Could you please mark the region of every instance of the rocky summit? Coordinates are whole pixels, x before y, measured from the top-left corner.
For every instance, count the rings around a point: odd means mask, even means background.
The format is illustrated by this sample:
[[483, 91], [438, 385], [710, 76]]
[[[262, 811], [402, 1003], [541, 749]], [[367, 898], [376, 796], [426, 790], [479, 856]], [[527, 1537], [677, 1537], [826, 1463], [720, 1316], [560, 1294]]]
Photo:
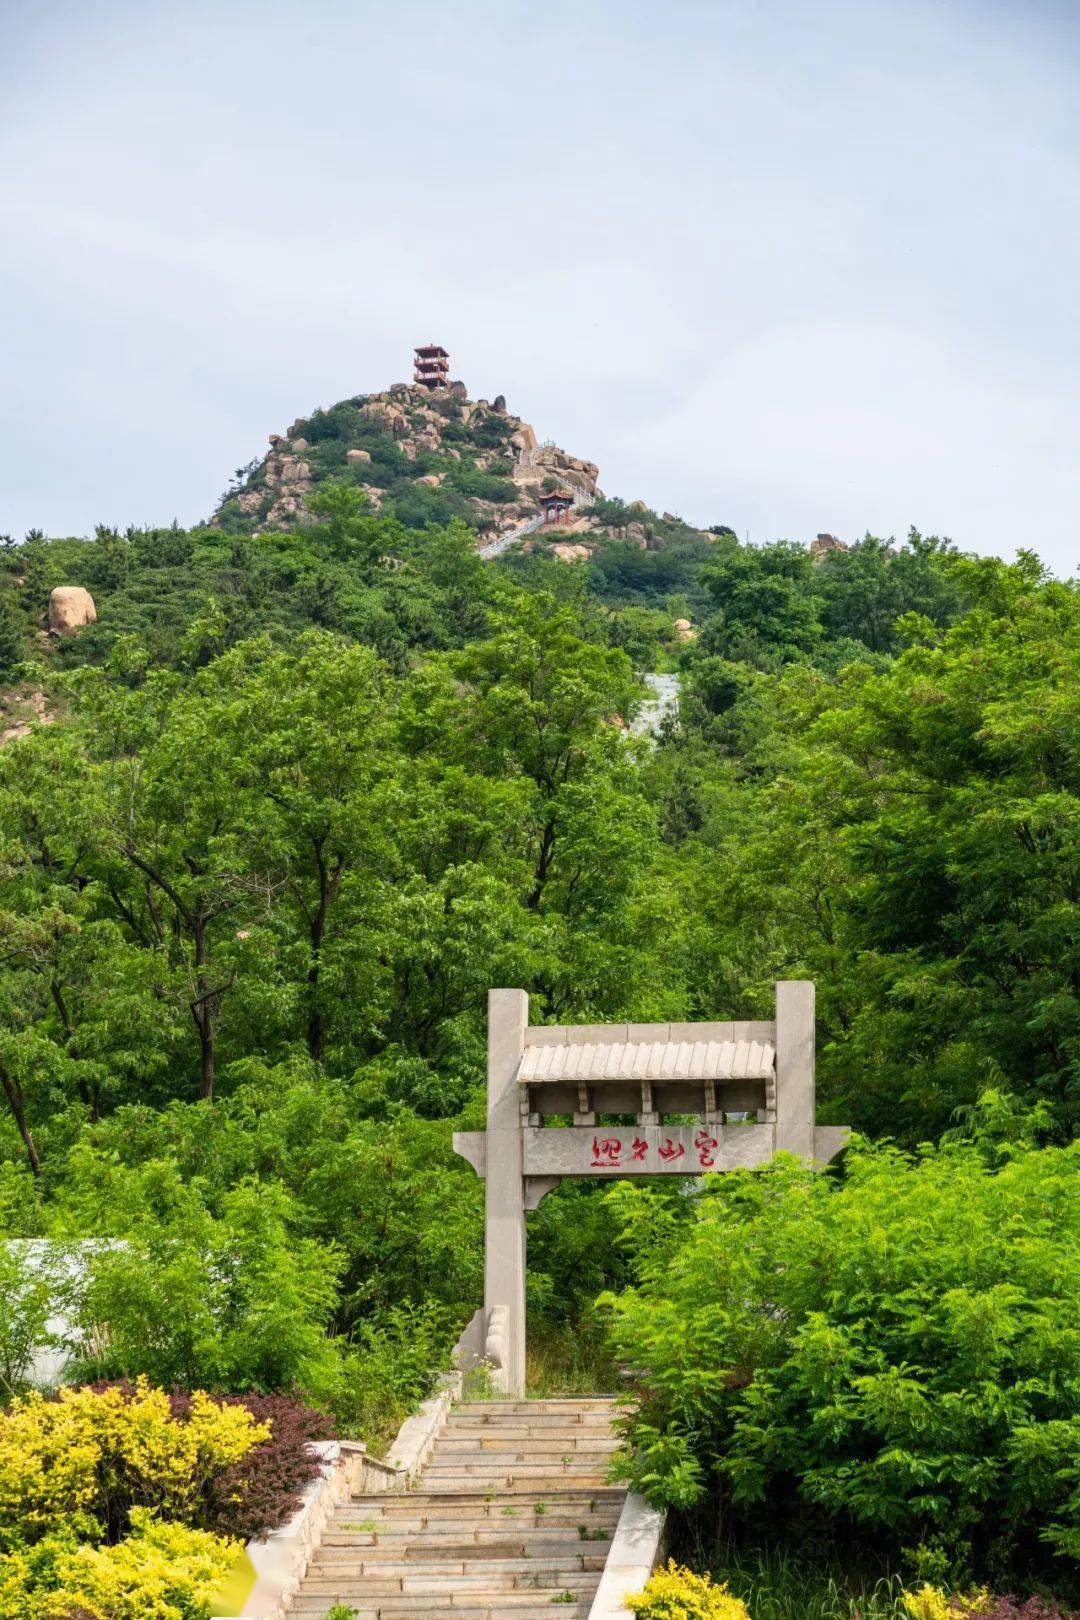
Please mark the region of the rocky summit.
[[328, 480], [343, 480], [364, 492], [374, 511], [394, 515], [413, 528], [460, 518], [477, 531], [479, 544], [489, 543], [522, 528], [540, 515], [540, 495], [556, 488], [570, 492], [575, 508], [588, 508], [599, 495], [597, 466], [550, 443], [538, 443], [533, 427], [507, 410], [503, 398], [471, 400], [461, 382], [437, 389], [400, 383], [381, 393], [359, 395], [294, 421], [285, 434], [271, 434], [268, 454], [240, 471], [211, 520], [213, 526], [237, 533], [287, 529], [316, 520], [308, 502]]

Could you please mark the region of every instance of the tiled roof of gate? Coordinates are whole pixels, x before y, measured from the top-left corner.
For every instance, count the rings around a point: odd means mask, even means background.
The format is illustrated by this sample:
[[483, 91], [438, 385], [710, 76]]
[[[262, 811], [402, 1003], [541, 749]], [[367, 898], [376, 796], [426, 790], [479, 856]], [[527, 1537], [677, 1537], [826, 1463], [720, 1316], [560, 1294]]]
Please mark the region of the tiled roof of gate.
[[719, 1080], [772, 1078], [775, 1066], [775, 1049], [772, 1043], [751, 1041], [631, 1042], [557, 1044], [525, 1047], [517, 1079], [531, 1083], [565, 1080]]

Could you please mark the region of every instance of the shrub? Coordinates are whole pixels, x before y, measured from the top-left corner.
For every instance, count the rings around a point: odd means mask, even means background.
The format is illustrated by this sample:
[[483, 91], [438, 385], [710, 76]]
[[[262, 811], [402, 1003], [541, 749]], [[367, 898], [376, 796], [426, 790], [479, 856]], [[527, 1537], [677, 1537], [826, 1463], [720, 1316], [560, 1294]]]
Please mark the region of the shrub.
[[449, 1352], [458, 1331], [459, 1317], [456, 1310], [432, 1299], [421, 1305], [405, 1303], [384, 1309], [377, 1319], [359, 1322], [354, 1331], [355, 1347], [347, 1357], [342, 1393], [334, 1406], [348, 1432], [362, 1435], [373, 1447], [389, 1440], [413, 1407], [431, 1393], [439, 1370], [449, 1364]]
[[0, 1418], [0, 1551], [32, 1547], [47, 1536], [62, 1532], [90, 1541], [116, 1541], [125, 1534], [135, 1512], [144, 1507], [187, 1522], [200, 1522], [206, 1482], [236, 1466], [271, 1431], [242, 1406], [220, 1404], [200, 1391], [191, 1397], [182, 1421], [176, 1420], [166, 1393], [141, 1383], [132, 1389], [64, 1389], [54, 1401], [35, 1394], [15, 1401]]
[[144, 1376], [165, 1388], [274, 1389], [297, 1387], [320, 1399], [332, 1396], [340, 1373], [337, 1347], [324, 1331], [335, 1302], [339, 1257], [333, 1246], [294, 1234], [295, 1205], [279, 1186], [246, 1182], [223, 1197], [220, 1217], [212, 1216], [187, 1189], [176, 1189], [180, 1210], [171, 1218], [146, 1220], [120, 1245], [105, 1248], [91, 1257], [79, 1316], [85, 1339], [95, 1350], [83, 1356], [79, 1369], [83, 1377], [116, 1379]]
[[709, 1574], [698, 1575], [670, 1560], [666, 1568], [655, 1572], [640, 1593], [628, 1596], [625, 1601], [628, 1608], [642, 1620], [750, 1620], [749, 1612], [743, 1602], [732, 1595], [725, 1584], [714, 1585]]
[[717, 1177], [696, 1202], [695, 1215], [642, 1258], [642, 1286], [613, 1301], [616, 1348], [638, 1371], [641, 1406], [630, 1426], [633, 1481], [655, 1500], [690, 1507], [713, 1491], [761, 1527], [790, 1519], [793, 1505], [835, 1529], [855, 1522], [885, 1548], [935, 1544], [958, 1566], [970, 1557], [974, 1574], [1030, 1565], [1039, 1543], [1070, 1553], [1080, 1537], [1080, 1360], [1080, 1148], [1029, 1150], [1017, 1144], [996, 1171], [977, 1147], [949, 1144], [910, 1159], [889, 1147], [851, 1149], [844, 1183], [781, 1160], [763, 1172]]
[[[264, 1536], [288, 1520], [300, 1504], [300, 1491], [319, 1473], [320, 1459], [310, 1442], [333, 1437], [333, 1421], [324, 1413], [317, 1412], [292, 1395], [251, 1393], [224, 1397], [222, 1404], [242, 1406], [249, 1412], [259, 1428], [269, 1427], [269, 1435], [233, 1464], [219, 1472], [207, 1482], [200, 1522], [205, 1528], [246, 1540]], [[172, 1397], [173, 1408], [176, 1413], [190, 1397]]]
[[1077, 1620], [1074, 1613], [1062, 1610], [1054, 1600], [1035, 1595], [1021, 1601], [1012, 1594], [997, 1595], [983, 1589], [967, 1595], [947, 1593], [940, 1588], [926, 1583], [916, 1591], [904, 1593], [904, 1605], [912, 1620]]
[[35, 1558], [22, 1554], [0, 1556], [0, 1620], [208, 1620], [213, 1594], [227, 1573], [238, 1551], [236, 1544], [203, 1531], [156, 1521], [150, 1513], [137, 1509], [132, 1512], [131, 1534], [115, 1546], [75, 1545], [60, 1535], [38, 1548]]
[[50, 1262], [49, 1251], [43, 1249], [40, 1263], [28, 1265], [25, 1244], [17, 1247], [0, 1240], [0, 1401], [16, 1391], [25, 1379], [36, 1349], [53, 1342], [46, 1328], [55, 1301], [62, 1289], [62, 1274], [60, 1268]]
[[[300, 1505], [300, 1491], [319, 1473], [320, 1457], [311, 1442], [334, 1438], [334, 1421], [329, 1415], [311, 1408], [294, 1394], [263, 1394], [255, 1391], [215, 1397], [219, 1406], [244, 1408], [264, 1435], [242, 1457], [203, 1473], [197, 1507], [187, 1517], [187, 1522], [221, 1535], [246, 1540], [264, 1536], [287, 1521]], [[167, 1397], [171, 1417], [180, 1424], [189, 1422], [195, 1397], [175, 1391]], [[128, 1381], [90, 1386], [94, 1393], [117, 1391], [128, 1401], [138, 1398], [139, 1386]]]

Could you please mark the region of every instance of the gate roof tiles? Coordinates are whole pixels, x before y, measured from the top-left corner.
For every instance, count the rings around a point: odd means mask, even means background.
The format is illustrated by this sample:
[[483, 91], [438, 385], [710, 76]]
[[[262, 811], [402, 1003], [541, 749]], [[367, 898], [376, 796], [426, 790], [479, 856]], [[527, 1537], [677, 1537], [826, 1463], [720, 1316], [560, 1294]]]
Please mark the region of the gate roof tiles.
[[589, 1042], [525, 1047], [517, 1078], [532, 1085], [558, 1081], [649, 1080], [682, 1080], [707, 1081], [772, 1079], [775, 1069], [775, 1048], [771, 1042], [741, 1041], [659, 1041]]

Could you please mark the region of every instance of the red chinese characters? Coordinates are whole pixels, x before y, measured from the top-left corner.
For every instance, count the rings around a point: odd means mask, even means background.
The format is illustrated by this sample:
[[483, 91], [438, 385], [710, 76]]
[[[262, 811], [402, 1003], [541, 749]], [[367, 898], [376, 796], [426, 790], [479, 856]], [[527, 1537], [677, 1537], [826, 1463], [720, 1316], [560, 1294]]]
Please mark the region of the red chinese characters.
[[648, 1149], [648, 1141], [635, 1136], [632, 1146], [632, 1160], [639, 1162], [643, 1162], [646, 1157]]
[[593, 1137], [593, 1155], [591, 1167], [596, 1168], [613, 1168], [621, 1165], [622, 1144], [621, 1139], [612, 1137], [603, 1138]]
[[703, 1168], [712, 1168], [716, 1162], [712, 1152], [719, 1146], [718, 1140], [712, 1137], [706, 1129], [702, 1127], [694, 1137], [694, 1146], [698, 1155], [699, 1165]]
[[671, 1138], [666, 1137], [663, 1145], [658, 1148], [659, 1157], [666, 1162], [672, 1162], [684, 1156], [686, 1147], [681, 1143], [675, 1144]]

